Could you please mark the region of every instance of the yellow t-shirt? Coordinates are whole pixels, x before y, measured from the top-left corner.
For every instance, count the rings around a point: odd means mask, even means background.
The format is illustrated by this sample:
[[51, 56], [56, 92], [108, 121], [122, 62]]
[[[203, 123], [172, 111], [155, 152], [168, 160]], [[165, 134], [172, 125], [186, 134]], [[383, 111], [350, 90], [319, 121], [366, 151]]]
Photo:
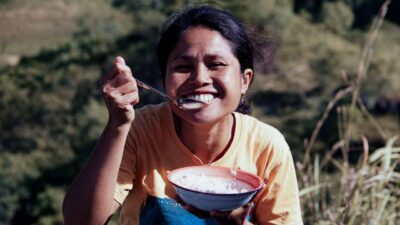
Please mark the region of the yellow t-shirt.
[[[176, 194], [173, 188], [166, 179], [168, 172], [178, 168], [203, 164], [181, 141], [175, 131], [171, 110], [168, 104], [147, 106], [136, 110], [136, 116], [126, 142], [124, 154], [121, 164], [114, 199], [122, 205], [121, 214], [121, 225], [154, 224], [192, 225], [199, 224], [214, 224], [209, 221], [198, 219], [193, 215], [185, 215], [186, 211], [175, 202]], [[234, 112], [234, 116], [236, 125], [232, 142], [229, 148], [222, 157], [209, 165], [237, 168], [256, 174], [266, 180], [266, 186], [256, 197], [251, 214], [252, 219], [257, 225], [280, 224], [301, 225], [302, 223], [297, 182], [293, 160], [288, 146], [282, 135], [274, 128], [252, 117]]]

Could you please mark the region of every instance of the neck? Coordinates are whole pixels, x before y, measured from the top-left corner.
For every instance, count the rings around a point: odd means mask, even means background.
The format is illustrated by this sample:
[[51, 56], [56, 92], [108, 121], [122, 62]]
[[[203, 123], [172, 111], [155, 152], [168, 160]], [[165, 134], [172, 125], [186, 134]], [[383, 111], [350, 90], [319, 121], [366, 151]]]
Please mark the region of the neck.
[[177, 134], [185, 146], [205, 164], [208, 164], [220, 158], [226, 151], [229, 147], [231, 143], [233, 138], [234, 122], [234, 118], [232, 114], [230, 114], [216, 123], [210, 124], [192, 124], [185, 121], [174, 115], [174, 121]]

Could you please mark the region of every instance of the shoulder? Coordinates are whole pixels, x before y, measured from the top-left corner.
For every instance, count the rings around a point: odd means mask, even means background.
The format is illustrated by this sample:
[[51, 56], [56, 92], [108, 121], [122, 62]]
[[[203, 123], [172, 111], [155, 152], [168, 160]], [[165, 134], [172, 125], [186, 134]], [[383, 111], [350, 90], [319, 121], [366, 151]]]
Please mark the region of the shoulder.
[[251, 116], [238, 113], [235, 113], [236, 116], [240, 121], [242, 140], [246, 141], [246, 146], [254, 152], [258, 159], [262, 158], [263, 160], [259, 161], [264, 165], [269, 165], [271, 168], [289, 160], [290, 161], [292, 157], [289, 146], [286, 141], [283, 135], [279, 130], [274, 127], [259, 120]]
[[235, 113], [235, 115], [240, 121], [243, 134], [252, 138], [253, 140], [261, 142], [268, 145], [272, 145], [279, 146], [282, 148], [288, 148], [287, 142], [282, 134], [278, 129], [251, 116], [239, 113]]

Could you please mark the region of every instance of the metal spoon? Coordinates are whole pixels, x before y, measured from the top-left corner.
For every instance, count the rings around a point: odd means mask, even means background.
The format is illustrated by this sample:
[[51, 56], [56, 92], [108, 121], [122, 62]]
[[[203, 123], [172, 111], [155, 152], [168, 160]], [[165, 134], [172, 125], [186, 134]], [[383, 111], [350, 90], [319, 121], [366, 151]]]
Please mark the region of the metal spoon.
[[190, 99], [179, 99], [179, 101], [176, 100], [172, 98], [166, 94], [147, 84], [135, 78], [137, 85], [152, 92], [161, 96], [172, 102], [174, 104], [183, 109], [189, 110], [192, 109], [197, 109], [202, 107], [207, 104], [202, 102]]

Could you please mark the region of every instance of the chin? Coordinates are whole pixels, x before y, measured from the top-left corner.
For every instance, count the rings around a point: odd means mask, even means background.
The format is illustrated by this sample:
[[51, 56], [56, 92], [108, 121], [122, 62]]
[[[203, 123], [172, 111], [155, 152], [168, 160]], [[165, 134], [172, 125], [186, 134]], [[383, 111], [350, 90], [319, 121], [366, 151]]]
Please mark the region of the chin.
[[214, 124], [223, 119], [227, 116], [231, 114], [234, 110], [220, 110], [216, 109], [213, 107], [207, 106], [206, 108], [193, 110], [187, 110], [181, 109], [175, 106], [173, 108], [173, 112], [183, 120], [194, 125], [199, 125]]

